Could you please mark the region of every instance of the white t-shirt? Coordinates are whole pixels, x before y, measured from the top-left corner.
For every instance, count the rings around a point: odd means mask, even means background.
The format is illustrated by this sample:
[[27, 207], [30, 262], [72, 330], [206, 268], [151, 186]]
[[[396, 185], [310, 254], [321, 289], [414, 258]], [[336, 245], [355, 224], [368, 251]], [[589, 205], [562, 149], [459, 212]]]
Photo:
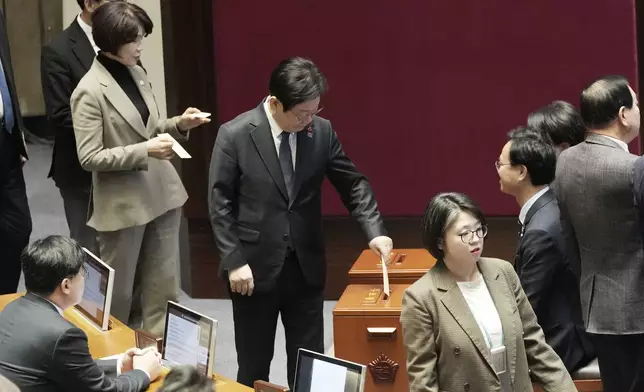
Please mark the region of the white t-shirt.
[[457, 282], [458, 285], [480, 329], [488, 348], [493, 348], [503, 345], [503, 334], [501, 321], [497, 310], [482, 275], [477, 280], [470, 282]]

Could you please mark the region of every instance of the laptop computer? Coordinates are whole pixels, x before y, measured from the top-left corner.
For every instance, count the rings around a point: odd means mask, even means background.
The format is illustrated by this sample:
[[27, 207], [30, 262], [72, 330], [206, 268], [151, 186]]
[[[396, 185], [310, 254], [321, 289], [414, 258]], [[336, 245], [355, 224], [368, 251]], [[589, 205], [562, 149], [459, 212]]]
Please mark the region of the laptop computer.
[[366, 377], [366, 366], [303, 349], [299, 349], [298, 354], [293, 392], [364, 392]]
[[109, 329], [109, 321], [115, 270], [108, 265], [91, 252], [85, 248], [82, 248], [87, 255], [84, 267], [86, 275], [85, 284], [82, 301], [74, 307], [94, 325], [105, 332]]
[[207, 377], [211, 377], [213, 373], [215, 346], [216, 339], [217, 321], [213, 319], [172, 301], [168, 301], [167, 305], [162, 347], [162, 362], [165, 367], [170, 368], [176, 365], [186, 365], [195, 366], [200, 373]]

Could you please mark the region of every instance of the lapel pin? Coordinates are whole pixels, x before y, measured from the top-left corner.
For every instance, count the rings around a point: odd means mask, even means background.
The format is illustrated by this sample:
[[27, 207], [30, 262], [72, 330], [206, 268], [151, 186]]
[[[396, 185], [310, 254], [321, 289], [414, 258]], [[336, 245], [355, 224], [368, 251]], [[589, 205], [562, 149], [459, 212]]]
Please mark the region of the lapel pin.
[[307, 136], [308, 138], [312, 138], [313, 136], [313, 131], [311, 126], [310, 125], [307, 129]]
[[143, 86], [144, 86], [144, 81], [140, 80], [140, 85]]

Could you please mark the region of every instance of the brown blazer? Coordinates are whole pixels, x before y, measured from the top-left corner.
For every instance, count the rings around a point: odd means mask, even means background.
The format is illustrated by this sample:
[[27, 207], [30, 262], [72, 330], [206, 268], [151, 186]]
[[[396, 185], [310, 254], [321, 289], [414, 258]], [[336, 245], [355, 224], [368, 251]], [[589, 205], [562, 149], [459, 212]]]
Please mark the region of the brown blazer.
[[180, 178], [171, 162], [148, 157], [146, 141], [160, 133], [168, 133], [178, 140], [185, 140], [188, 136], [177, 129], [178, 118], [160, 119], [155, 99], [145, 71], [139, 66], [131, 67], [130, 71], [150, 112], [147, 127], [133, 103], [103, 65], [96, 58], [89, 71], [80, 81], [71, 98], [72, 117], [79, 161], [84, 170], [93, 172], [92, 185], [92, 210], [88, 225], [99, 231], [113, 231], [145, 224], [168, 211], [182, 206], [188, 197]]
[[[451, 391], [488, 392], [500, 390], [500, 380], [491, 367], [488, 349], [481, 332], [455, 280], [449, 272], [443, 261], [438, 261], [432, 269], [406, 290], [403, 299], [401, 322], [407, 359], [407, 369], [411, 392], [430, 391]], [[546, 392], [572, 392], [577, 390], [563, 363], [551, 347], [546, 344], [544, 336], [512, 265], [504, 260], [489, 258], [481, 258], [478, 265], [499, 314], [503, 328], [504, 340], [507, 350], [507, 365], [516, 392], [533, 391], [532, 380], [541, 385]]]

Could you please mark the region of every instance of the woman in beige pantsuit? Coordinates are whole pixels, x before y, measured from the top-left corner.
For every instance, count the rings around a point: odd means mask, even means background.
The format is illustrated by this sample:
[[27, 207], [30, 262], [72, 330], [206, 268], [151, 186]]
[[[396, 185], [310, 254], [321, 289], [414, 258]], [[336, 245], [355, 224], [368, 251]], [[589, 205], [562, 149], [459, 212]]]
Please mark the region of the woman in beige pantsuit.
[[422, 225], [422, 233], [425, 246], [438, 261], [431, 270], [406, 290], [400, 319], [407, 359], [407, 369], [411, 392], [465, 391], [470, 392], [522, 392], [533, 391], [532, 382], [536, 382], [547, 392], [572, 392], [577, 390], [558, 355], [546, 342], [535, 315], [511, 264], [503, 260], [480, 257], [487, 230], [484, 217], [479, 207], [467, 196], [455, 192], [436, 195], [427, 206]]
[[71, 103], [73, 122], [79, 160], [84, 169], [93, 173], [91, 210], [88, 225], [96, 229], [98, 233], [101, 258], [115, 269], [115, 280], [112, 303], [112, 314], [133, 328], [141, 328], [155, 334], [162, 334], [166, 302], [178, 298], [177, 268], [179, 239], [180, 209], [188, 197], [181, 181], [170, 160], [173, 156], [172, 143], [159, 134], [166, 133], [178, 140], [186, 140], [189, 129], [209, 121], [193, 116], [199, 109], [189, 108], [182, 115], [167, 119], [161, 119], [146, 72], [139, 64], [142, 38], [151, 33], [153, 25], [145, 11], [136, 5], [125, 2], [107, 2], [92, 13], [93, 38], [101, 50], [89, 70], [72, 94]]

